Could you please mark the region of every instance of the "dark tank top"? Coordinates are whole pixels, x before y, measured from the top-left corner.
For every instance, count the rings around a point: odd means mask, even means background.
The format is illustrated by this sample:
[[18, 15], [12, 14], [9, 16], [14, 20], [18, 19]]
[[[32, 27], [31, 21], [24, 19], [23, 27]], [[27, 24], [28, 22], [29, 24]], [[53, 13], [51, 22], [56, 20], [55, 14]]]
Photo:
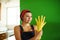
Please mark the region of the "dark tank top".
[[24, 32], [24, 31], [21, 25], [20, 26], [21, 32], [20, 30], [21, 35], [21, 39], [24, 40], [28, 40], [33, 37], [34, 37], [35, 34], [33, 25], [31, 25], [31, 27], [33, 31]]

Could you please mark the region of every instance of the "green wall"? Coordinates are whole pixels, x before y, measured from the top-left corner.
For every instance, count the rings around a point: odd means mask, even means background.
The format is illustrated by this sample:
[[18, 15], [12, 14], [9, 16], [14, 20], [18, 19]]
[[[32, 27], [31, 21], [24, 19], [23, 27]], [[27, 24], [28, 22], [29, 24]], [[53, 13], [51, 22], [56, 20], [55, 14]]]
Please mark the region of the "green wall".
[[47, 23], [43, 29], [43, 35], [41, 40], [60, 40], [60, 0], [20, 0], [20, 9], [21, 11], [25, 9], [27, 9], [31, 11], [33, 16], [33, 20], [32, 20], [31, 24], [35, 24], [35, 16], [37, 19], [37, 16], [42, 15], [46, 16], [46, 21]]

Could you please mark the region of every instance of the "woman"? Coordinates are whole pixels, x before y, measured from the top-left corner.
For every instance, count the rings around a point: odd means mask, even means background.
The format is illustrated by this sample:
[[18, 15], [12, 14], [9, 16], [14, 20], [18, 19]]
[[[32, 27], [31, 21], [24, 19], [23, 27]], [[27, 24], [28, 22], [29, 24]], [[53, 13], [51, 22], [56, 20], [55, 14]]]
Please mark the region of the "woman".
[[21, 21], [22, 19], [22, 24], [21, 25], [15, 26], [14, 31], [15, 36], [16, 40], [40, 40], [42, 35], [42, 29], [41, 31], [37, 31], [37, 26], [35, 25], [30, 25], [30, 23], [32, 20], [32, 13], [28, 10], [23, 10], [20, 15]]

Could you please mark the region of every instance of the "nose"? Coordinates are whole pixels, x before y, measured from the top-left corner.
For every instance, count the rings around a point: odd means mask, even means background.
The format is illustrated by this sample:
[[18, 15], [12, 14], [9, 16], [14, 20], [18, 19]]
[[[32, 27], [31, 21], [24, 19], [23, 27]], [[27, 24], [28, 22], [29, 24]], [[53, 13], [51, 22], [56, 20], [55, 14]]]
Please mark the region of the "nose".
[[30, 16], [29, 19], [30, 21]]
[[33, 17], [29, 17], [29, 21], [31, 18]]

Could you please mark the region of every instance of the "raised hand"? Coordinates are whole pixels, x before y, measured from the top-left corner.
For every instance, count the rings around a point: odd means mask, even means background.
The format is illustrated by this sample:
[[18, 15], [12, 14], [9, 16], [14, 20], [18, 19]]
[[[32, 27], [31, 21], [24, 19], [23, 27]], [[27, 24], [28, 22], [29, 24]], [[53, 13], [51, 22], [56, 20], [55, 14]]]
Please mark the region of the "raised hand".
[[46, 24], [45, 20], [45, 16], [38, 16], [38, 19], [35, 18], [37, 29], [37, 31], [41, 31], [45, 24]]

